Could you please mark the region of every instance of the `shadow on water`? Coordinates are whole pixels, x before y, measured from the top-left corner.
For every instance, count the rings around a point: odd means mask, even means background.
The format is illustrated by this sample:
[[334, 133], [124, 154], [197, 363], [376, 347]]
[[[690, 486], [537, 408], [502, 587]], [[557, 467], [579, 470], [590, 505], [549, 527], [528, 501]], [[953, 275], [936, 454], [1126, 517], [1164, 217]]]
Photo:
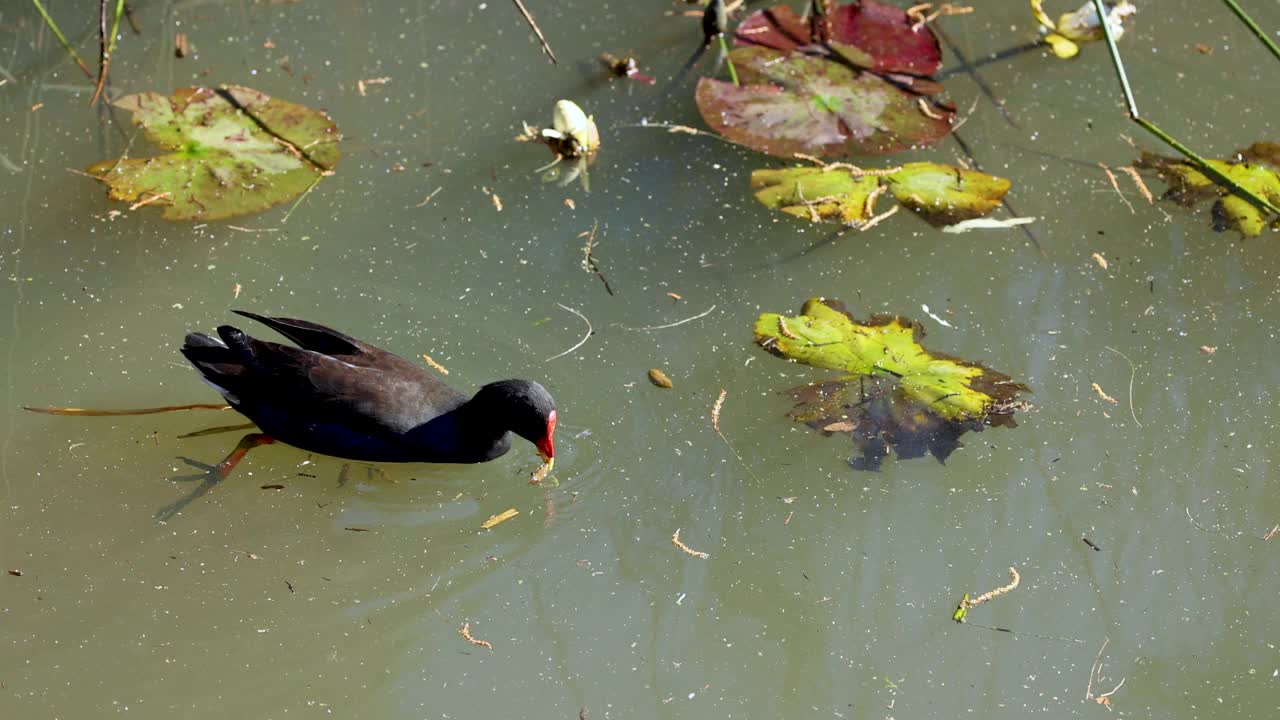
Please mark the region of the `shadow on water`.
[[170, 482], [181, 483], [200, 482], [188, 495], [158, 509], [154, 515], [155, 519], [162, 521], [168, 521], [180, 513], [189, 505], [202, 497], [227, 478], [218, 472], [217, 465], [211, 465], [183, 456], [176, 458], [191, 467], [203, 471], [196, 474], [178, 476], [170, 478]]

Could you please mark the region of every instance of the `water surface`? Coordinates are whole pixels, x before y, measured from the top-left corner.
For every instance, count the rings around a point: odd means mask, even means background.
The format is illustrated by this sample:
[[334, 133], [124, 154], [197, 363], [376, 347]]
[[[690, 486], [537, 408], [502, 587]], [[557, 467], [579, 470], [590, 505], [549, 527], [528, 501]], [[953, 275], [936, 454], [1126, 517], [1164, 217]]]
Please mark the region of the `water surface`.
[[[597, 54], [635, 52], [651, 73], [669, 78], [698, 40], [697, 21], [664, 16], [678, 3], [529, 2], [561, 61], [550, 66], [509, 3], [139, 2], [140, 36], [126, 33], [113, 71], [115, 93], [227, 81], [328, 110], [345, 135], [342, 165], [284, 221], [285, 208], [223, 224], [166, 224], [149, 208], [115, 218], [100, 186], [70, 172], [144, 142], [86, 107], [91, 89], [29, 8], [12, 2], [0, 17], [0, 127], [4, 410], [0, 414], [0, 566], [23, 574], [0, 576], [0, 713], [7, 717], [133, 717], [592, 718], [804, 718], [1096, 717], [1105, 710], [1084, 699], [1093, 660], [1107, 637], [1103, 684], [1120, 716], [1269, 718], [1280, 709], [1276, 550], [1261, 538], [1280, 518], [1277, 490], [1277, 259], [1272, 240], [1211, 233], [1207, 214], [1148, 205], [1126, 181], [1123, 203], [1095, 163], [1122, 166], [1156, 144], [1125, 118], [1105, 50], [1095, 45], [1070, 64], [1034, 52], [980, 69], [1020, 122], [1013, 128], [963, 73], [946, 81], [959, 106], [978, 105], [961, 132], [982, 167], [1014, 179], [1010, 200], [1034, 225], [1043, 256], [1017, 231], [943, 236], [907, 214], [837, 239], [760, 207], [746, 193], [749, 170], [778, 162], [707, 138], [632, 127], [644, 119], [700, 126], [689, 85], [666, 100], [646, 85], [601, 80]], [[481, 467], [382, 466], [381, 472], [277, 445], [254, 451], [235, 475], [164, 522], [155, 515], [186, 496], [237, 436], [176, 437], [235, 420], [225, 413], [86, 419], [26, 415], [20, 404], [128, 407], [217, 400], [176, 353], [184, 333], [231, 321], [230, 308], [316, 319], [413, 358], [428, 352], [461, 388], [515, 375], [540, 379], [556, 396], [561, 414], [555, 487], [529, 487], [530, 446]], [[843, 299], [858, 316], [894, 311], [925, 321], [929, 346], [1006, 371], [1036, 391], [1019, 428], [971, 435], [947, 463], [890, 460], [878, 474], [849, 468], [850, 445], [789, 423], [783, 390], [826, 374], [767, 356], [750, 342], [759, 311], [795, 312], [813, 294]], [[1275, 135], [1272, 58], [1217, 3], [1146, 3], [1122, 45], [1144, 111], [1210, 157]], [[523, 121], [545, 124], [558, 97], [573, 98], [597, 117], [605, 144], [588, 192], [539, 183], [546, 149], [512, 142]], [[1004, 0], [944, 25], [966, 56], [977, 59], [1035, 36], [1025, 1]], [[50, 8], [87, 57], [97, 45], [90, 12], [63, 2]], [[1022, 586], [952, 623], [957, 599], [1004, 584], [1016, 565]], [[616, 295], [581, 267], [584, 231], [599, 223], [597, 258]], [[729, 391], [720, 424], [745, 465], [710, 427], [709, 410], [721, 388]], [[960, 163], [965, 155], [950, 141], [915, 156]], [[660, 391], [644, 379], [648, 367], [664, 367], [676, 388]], [[583, 338], [585, 324], [560, 304], [583, 312], [595, 331], [573, 354], [547, 361]], [[510, 506], [522, 515], [486, 533], [478, 524]], [[1280, 28], [1275, 4], [1252, 4], [1262, 27]], [[690, 558], [671, 545], [674, 530], [710, 559]], [[173, 58], [174, 33], [188, 33], [194, 56]], [[493, 652], [458, 637], [464, 622]], [[359, 79], [391, 78], [359, 94]], [[924, 303], [954, 327], [925, 318]]]

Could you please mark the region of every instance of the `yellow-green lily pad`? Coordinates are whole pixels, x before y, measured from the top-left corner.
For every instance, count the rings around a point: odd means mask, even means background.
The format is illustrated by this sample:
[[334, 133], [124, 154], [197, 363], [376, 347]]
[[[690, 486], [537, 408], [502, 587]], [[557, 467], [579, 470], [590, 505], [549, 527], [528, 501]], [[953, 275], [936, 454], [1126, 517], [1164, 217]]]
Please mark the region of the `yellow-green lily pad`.
[[752, 171], [751, 182], [757, 200], [768, 207], [814, 222], [835, 222], [850, 225], [869, 219], [871, 211], [867, 199], [881, 184], [902, 204], [935, 226], [950, 225], [989, 214], [999, 207], [1011, 184], [1007, 179], [932, 162], [917, 162], [903, 165], [888, 173], [864, 174], [845, 165], [807, 166]]
[[[1268, 226], [1269, 218], [1261, 209], [1217, 184], [1188, 161], [1145, 152], [1135, 166], [1146, 169], [1154, 169], [1169, 187], [1163, 197], [1184, 207], [1190, 208], [1205, 200], [1216, 198], [1212, 208], [1213, 229], [1220, 232], [1232, 228], [1247, 237], [1256, 237]], [[1236, 161], [1207, 160], [1208, 164], [1241, 186], [1275, 205], [1280, 204], [1280, 144], [1260, 141], [1241, 151]]]
[[928, 162], [904, 164], [901, 170], [886, 178], [890, 190], [898, 201], [935, 226], [950, 225], [961, 221], [986, 215], [998, 208], [1011, 185], [1009, 180], [980, 172]]
[[133, 113], [133, 122], [141, 126], [147, 138], [168, 153], [159, 156], [102, 161], [87, 168], [87, 172], [109, 186], [108, 196], [119, 201], [162, 205], [164, 219], [205, 221], [258, 212], [302, 194], [323, 175], [331, 174], [339, 159], [337, 126], [323, 112], [271, 97], [256, 90], [236, 85], [219, 88], [197, 87], [179, 89], [169, 97], [151, 91], [124, 96], [113, 104]]
[[821, 368], [846, 372], [848, 376], [795, 388], [787, 392], [798, 402], [789, 417], [830, 434], [849, 433], [859, 454], [849, 462], [860, 469], [877, 469], [891, 449], [900, 458], [918, 457], [928, 453], [943, 461], [960, 445], [960, 436], [990, 426], [1016, 427], [1012, 413], [1027, 406], [1017, 396], [1030, 391], [1027, 386], [982, 365], [925, 349], [920, 342], [924, 335], [923, 325], [899, 316], [875, 315], [865, 322], [856, 322], [839, 301], [813, 297], [805, 303], [799, 316], [763, 313], [755, 324], [755, 341], [773, 354]]
[[761, 169], [751, 172], [751, 187], [757, 190], [755, 197], [764, 205], [804, 219], [852, 224], [866, 219], [866, 200], [879, 184], [878, 178], [866, 175], [855, 176], [847, 170], [835, 169], [825, 172], [823, 168], [810, 166], [775, 169]]

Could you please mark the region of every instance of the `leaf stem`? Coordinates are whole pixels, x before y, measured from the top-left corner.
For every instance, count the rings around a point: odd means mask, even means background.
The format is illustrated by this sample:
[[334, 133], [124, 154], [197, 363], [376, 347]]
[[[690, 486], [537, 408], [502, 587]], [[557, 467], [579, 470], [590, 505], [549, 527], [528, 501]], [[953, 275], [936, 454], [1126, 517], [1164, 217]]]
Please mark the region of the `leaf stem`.
[[124, 0], [117, 0], [114, 17], [109, 37], [107, 33], [106, 22], [106, 12], [108, 0], [100, 0], [101, 15], [100, 34], [100, 68], [96, 86], [90, 101], [91, 106], [95, 105], [104, 89], [112, 58], [116, 49], [118, 32], [124, 9]]
[[1280, 48], [1253, 20], [1234, 0], [1222, 0], [1233, 12], [1251, 31], [1270, 51], [1280, 61]]
[[51, 30], [64, 48], [89, 78], [92, 79], [93, 75], [86, 64], [79, 56], [60, 30], [58, 26], [50, 16], [39, 0], [32, 0], [33, 4], [44, 20], [46, 24]]
[[1107, 13], [1102, 0], [1092, 0], [1105, 36], [1112, 62], [1123, 91], [1130, 119], [1183, 155], [1204, 174], [1223, 187], [1260, 209], [1280, 216], [1280, 209], [1260, 196], [1240, 185], [1210, 164], [1203, 158], [1170, 136], [1153, 124], [1140, 116], [1132, 89], [1129, 83], [1117, 45], [1107, 18]]
[[737, 87], [741, 86], [733, 61], [729, 56], [729, 51], [724, 33], [718, 35], [721, 51], [725, 54], [725, 58], [732, 82]]

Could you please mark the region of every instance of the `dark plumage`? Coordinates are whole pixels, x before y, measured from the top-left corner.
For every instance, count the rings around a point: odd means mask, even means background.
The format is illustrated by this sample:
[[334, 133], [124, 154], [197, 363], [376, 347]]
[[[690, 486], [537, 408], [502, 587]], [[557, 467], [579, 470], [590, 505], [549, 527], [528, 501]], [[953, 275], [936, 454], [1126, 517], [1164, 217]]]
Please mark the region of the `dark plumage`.
[[278, 441], [313, 452], [350, 459], [386, 462], [474, 463], [495, 459], [511, 449], [511, 432], [533, 442], [543, 457], [551, 460], [556, 419], [554, 400], [540, 384], [525, 380], [505, 380], [484, 385], [470, 400], [415, 363], [319, 324], [293, 319], [268, 317], [235, 310], [240, 315], [262, 322], [295, 343], [298, 347], [259, 340], [232, 326], [219, 326], [217, 339], [197, 332], [188, 334], [181, 352], [236, 410], [253, 420], [262, 434], [247, 436], [220, 467], [224, 475], [255, 445]]

